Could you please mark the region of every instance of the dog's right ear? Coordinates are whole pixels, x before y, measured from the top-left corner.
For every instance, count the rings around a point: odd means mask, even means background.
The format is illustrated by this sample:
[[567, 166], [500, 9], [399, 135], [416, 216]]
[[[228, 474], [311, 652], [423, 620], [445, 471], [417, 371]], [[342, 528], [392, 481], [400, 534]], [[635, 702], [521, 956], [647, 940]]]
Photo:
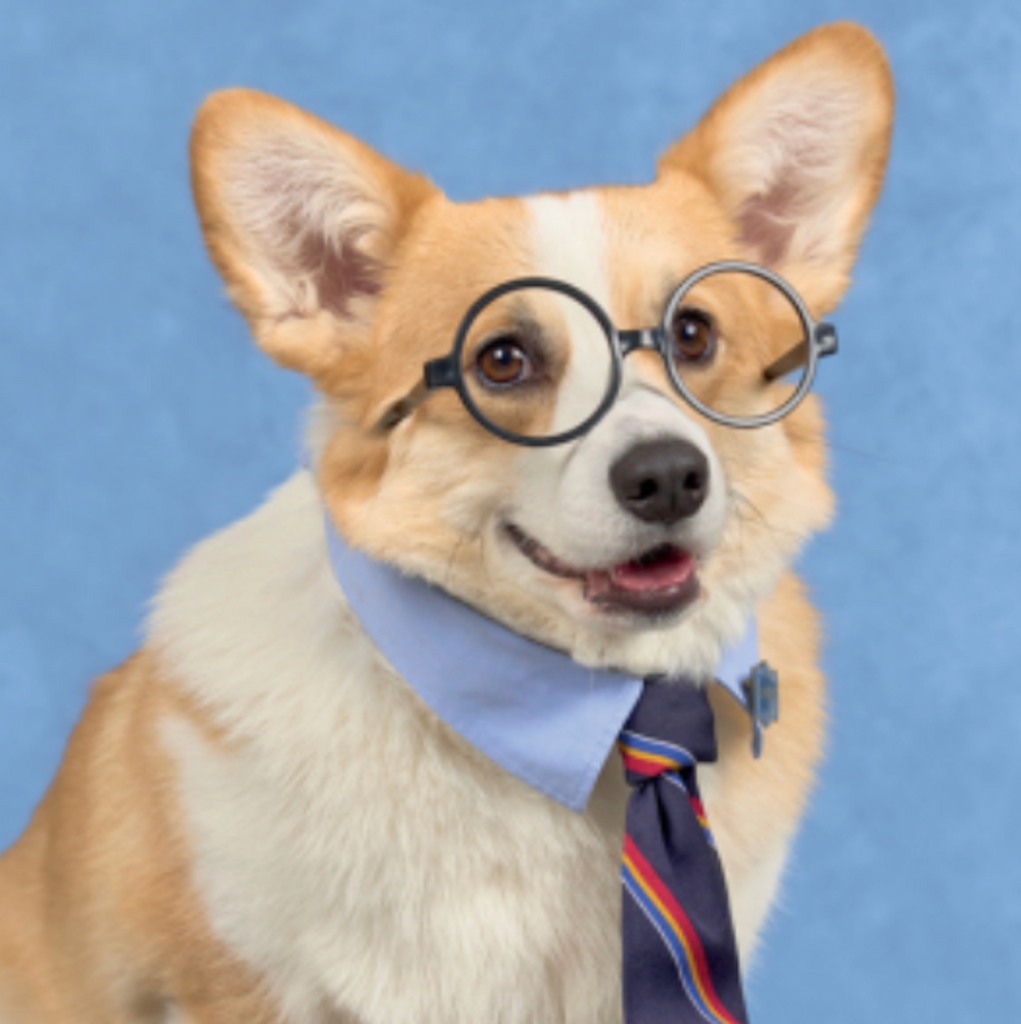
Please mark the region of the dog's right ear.
[[841, 23], [819, 27], [791, 43], [725, 92], [695, 129], [668, 150], [660, 161], [660, 173], [668, 179], [679, 172], [693, 176], [706, 185], [732, 220], [735, 238], [747, 256], [777, 271], [793, 283], [818, 316], [832, 309], [848, 285], [849, 273], [870, 212], [878, 196], [888, 155], [893, 109], [893, 85], [887, 61], [877, 40], [859, 25]]
[[248, 321], [260, 346], [281, 364], [317, 378], [331, 376], [347, 350], [366, 334], [375, 298], [382, 289], [387, 262], [415, 210], [438, 191], [422, 177], [405, 172], [353, 138], [289, 104], [255, 91], [236, 89], [216, 93], [203, 104], [197, 116], [191, 143], [192, 185], [209, 254], [227, 284], [229, 294]]

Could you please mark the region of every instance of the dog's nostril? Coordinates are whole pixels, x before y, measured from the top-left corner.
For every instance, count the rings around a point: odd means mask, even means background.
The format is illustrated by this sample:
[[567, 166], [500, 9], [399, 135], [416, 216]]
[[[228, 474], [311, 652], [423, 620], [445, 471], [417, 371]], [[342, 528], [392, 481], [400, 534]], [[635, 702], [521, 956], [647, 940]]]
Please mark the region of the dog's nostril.
[[701, 475], [695, 472], [691, 472], [685, 477], [683, 486], [687, 490], [693, 491], [700, 490], [703, 486], [703, 481]]
[[678, 439], [639, 443], [621, 456], [610, 468], [610, 484], [618, 503], [628, 512], [643, 520], [668, 525], [694, 514], [702, 505], [708, 492], [709, 466], [704, 454], [692, 443]]

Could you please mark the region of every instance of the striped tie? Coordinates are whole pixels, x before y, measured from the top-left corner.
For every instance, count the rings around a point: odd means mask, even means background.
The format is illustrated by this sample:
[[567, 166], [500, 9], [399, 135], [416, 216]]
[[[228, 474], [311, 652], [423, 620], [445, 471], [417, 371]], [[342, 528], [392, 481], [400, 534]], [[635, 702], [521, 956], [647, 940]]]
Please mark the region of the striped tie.
[[624, 1019], [627, 1024], [747, 1024], [736, 946], [722, 869], [697, 790], [696, 764], [716, 760], [716, 743], [712, 711], [703, 688], [654, 677], [646, 680], [643, 694], [620, 734], [619, 744], [632, 790], [627, 811], [622, 873], [624, 889], [622, 922]]

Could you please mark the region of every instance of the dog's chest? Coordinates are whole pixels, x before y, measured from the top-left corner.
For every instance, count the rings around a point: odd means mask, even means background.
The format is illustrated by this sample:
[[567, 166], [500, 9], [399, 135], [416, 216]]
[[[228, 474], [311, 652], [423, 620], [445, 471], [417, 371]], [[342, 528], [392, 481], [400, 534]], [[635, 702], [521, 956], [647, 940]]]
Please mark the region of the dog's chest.
[[286, 1020], [305, 1023], [353, 1019], [360, 1024], [616, 1024], [620, 1019], [620, 854], [626, 792], [616, 754], [606, 768], [585, 814], [575, 814], [509, 775], [439, 722], [381, 659], [345, 606], [322, 558], [321, 542], [297, 544], [296, 520], [321, 533], [316, 502], [290, 487], [269, 508], [194, 552], [161, 597], [152, 638], [169, 674], [205, 710], [207, 721], [170, 717], [162, 721], [162, 740], [174, 764], [195, 889], [211, 930], [230, 950], [260, 972]]
[[389, 765], [391, 743], [372, 754], [349, 751], [334, 761], [335, 779], [327, 785], [313, 765], [294, 765], [295, 776], [282, 785], [253, 754], [215, 750], [182, 720], [166, 722], [165, 739], [178, 764], [198, 891], [214, 931], [234, 951], [259, 969], [291, 1021], [333, 1020], [331, 1011], [348, 1010], [357, 1021], [418, 1024], [465, 1021], [608, 1023], [619, 1018], [619, 858], [623, 784], [605, 773], [588, 816], [573, 815], [463, 751], [447, 764], [429, 737], [419, 739], [420, 749]]

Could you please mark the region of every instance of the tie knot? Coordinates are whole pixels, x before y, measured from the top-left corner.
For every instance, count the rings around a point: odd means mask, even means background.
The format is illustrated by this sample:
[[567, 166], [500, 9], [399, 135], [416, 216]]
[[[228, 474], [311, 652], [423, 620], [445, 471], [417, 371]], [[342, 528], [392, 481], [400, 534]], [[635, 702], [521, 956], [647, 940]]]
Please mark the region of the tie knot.
[[684, 680], [651, 677], [646, 680], [642, 695], [625, 724], [619, 738], [619, 746], [627, 771], [637, 777], [654, 778], [664, 773], [681, 771], [716, 759], [716, 744], [713, 714], [705, 690]]

